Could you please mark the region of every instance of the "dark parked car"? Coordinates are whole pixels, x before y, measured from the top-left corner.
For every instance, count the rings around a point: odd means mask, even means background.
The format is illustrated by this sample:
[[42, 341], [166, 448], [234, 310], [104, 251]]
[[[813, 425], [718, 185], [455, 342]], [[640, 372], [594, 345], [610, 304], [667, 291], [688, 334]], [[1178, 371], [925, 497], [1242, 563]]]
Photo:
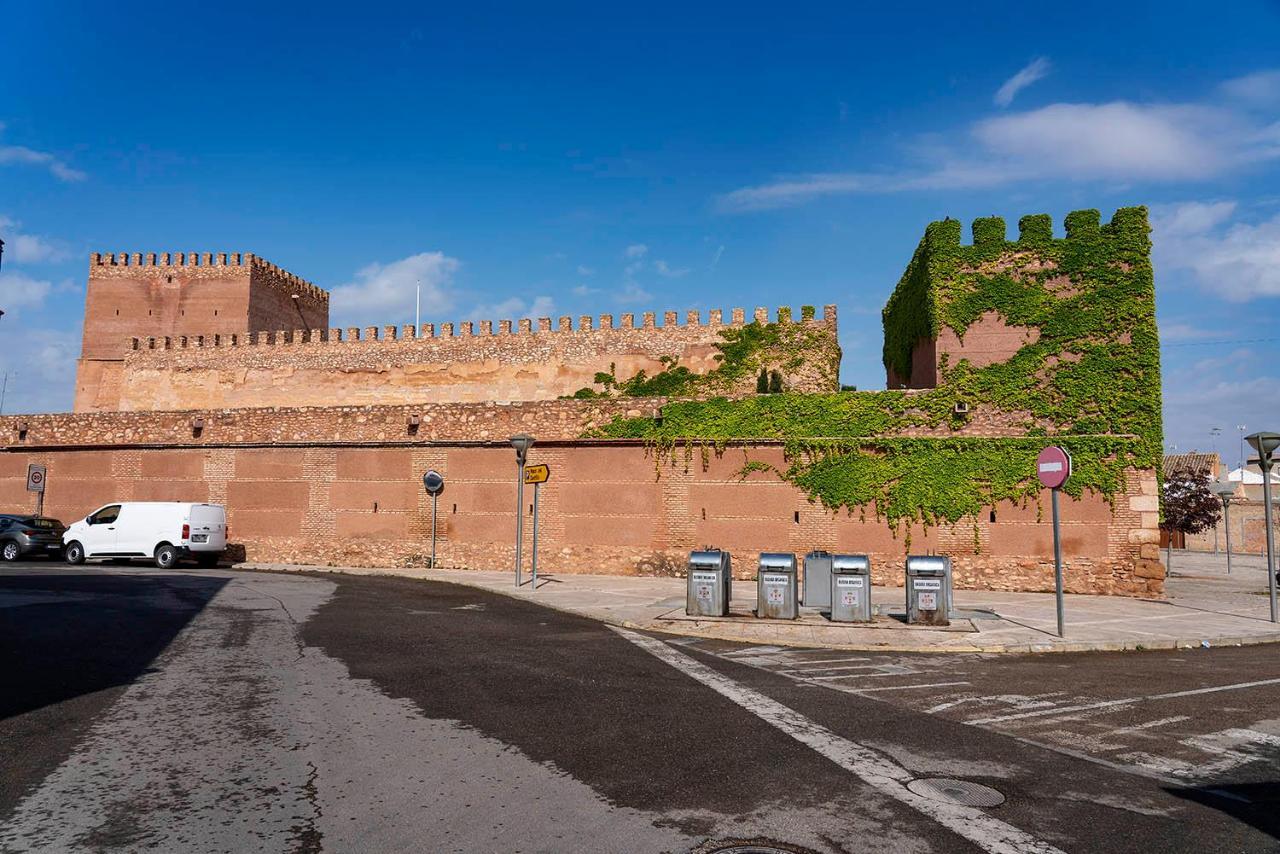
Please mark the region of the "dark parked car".
[[15, 561], [24, 556], [39, 555], [60, 557], [62, 552], [62, 537], [67, 527], [58, 520], [52, 518], [6, 514], [0, 514], [0, 559], [7, 561]]

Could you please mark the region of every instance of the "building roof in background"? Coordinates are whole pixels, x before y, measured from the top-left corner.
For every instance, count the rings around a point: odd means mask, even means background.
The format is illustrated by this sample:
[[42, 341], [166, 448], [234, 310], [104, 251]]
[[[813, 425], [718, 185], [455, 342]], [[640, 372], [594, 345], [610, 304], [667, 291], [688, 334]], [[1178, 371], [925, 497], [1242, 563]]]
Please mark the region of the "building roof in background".
[[[1193, 452], [1178, 454], [1166, 454], [1163, 459], [1163, 473], [1166, 478], [1170, 477], [1175, 471], [1189, 469], [1195, 473], [1216, 479], [1220, 468], [1220, 459], [1218, 453], [1206, 453]], [[1261, 478], [1256, 482], [1261, 483]]]
[[[1227, 479], [1230, 481], [1241, 481], [1246, 485], [1261, 485], [1263, 481], [1262, 475], [1260, 470], [1256, 465], [1245, 468], [1237, 468], [1229, 472]], [[1273, 470], [1271, 477], [1271, 484], [1280, 484], [1280, 476]]]

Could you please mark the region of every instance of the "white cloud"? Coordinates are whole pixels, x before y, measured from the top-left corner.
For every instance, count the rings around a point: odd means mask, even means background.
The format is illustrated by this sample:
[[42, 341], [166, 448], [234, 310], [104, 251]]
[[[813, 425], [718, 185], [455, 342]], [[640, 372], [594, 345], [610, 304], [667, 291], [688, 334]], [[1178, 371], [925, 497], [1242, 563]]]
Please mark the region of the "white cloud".
[[421, 282], [421, 307], [424, 314], [439, 314], [453, 308], [457, 299], [452, 287], [454, 274], [460, 267], [460, 261], [437, 251], [420, 253], [387, 264], [373, 263], [356, 272], [355, 281], [334, 287], [331, 292], [331, 311], [347, 325], [362, 322], [392, 323], [414, 317], [416, 284]]
[[1266, 70], [1257, 72], [1224, 82], [1221, 87], [1222, 92], [1229, 97], [1242, 101], [1263, 105], [1280, 102], [1280, 70]]
[[1231, 301], [1240, 302], [1262, 297], [1280, 297], [1280, 214], [1258, 223], [1231, 221], [1236, 209], [1235, 202], [1191, 202], [1153, 209], [1153, 252], [1157, 270], [1181, 269], [1190, 271], [1201, 288]]
[[626, 282], [616, 298], [618, 302], [626, 304], [646, 302], [652, 299], [652, 294], [633, 282]]
[[643, 244], [633, 244], [626, 247], [624, 251], [624, 257], [628, 258], [637, 259], [644, 257], [648, 253], [649, 249], [647, 245]]
[[1019, 92], [1046, 76], [1050, 72], [1051, 65], [1047, 57], [1040, 57], [1035, 59], [1003, 83], [994, 95], [993, 102], [1000, 107], [1008, 107]]
[[[85, 173], [71, 167], [51, 153], [35, 150], [24, 146], [12, 145], [0, 145], [0, 165], [29, 165], [43, 167], [60, 180], [66, 182], [74, 182], [83, 180], [87, 177]], [[0, 123], [0, 133], [4, 132], [4, 125]]]
[[1173, 370], [1166, 369], [1162, 380], [1165, 442], [1182, 450], [1218, 451], [1233, 466], [1240, 455], [1235, 435], [1222, 435], [1215, 442], [1209, 435], [1213, 427], [1223, 428], [1224, 433], [1233, 434], [1233, 425], [1265, 425], [1274, 419], [1277, 390], [1280, 386], [1280, 376], [1261, 374], [1262, 353], [1247, 349], [1239, 349], [1221, 356], [1203, 359]]
[[5, 241], [4, 254], [7, 261], [18, 264], [63, 261], [70, 254], [64, 244], [38, 235], [25, 234], [19, 231], [21, 223], [9, 217], [0, 216], [0, 238]]
[[482, 304], [475, 306], [467, 316], [467, 319], [478, 320], [503, 320], [507, 319], [549, 317], [554, 311], [554, 299], [547, 295], [538, 295], [530, 303], [518, 297], [511, 297], [494, 304]]
[[595, 294], [600, 292], [599, 289], [590, 287], [584, 284], [573, 287], [572, 291], [575, 295], [584, 296]]
[[[8, 329], [0, 337], [0, 374], [9, 373], [3, 408], [4, 414], [39, 412], [68, 411], [71, 407], [74, 390], [75, 365], [80, 351], [80, 337], [78, 333], [15, 326]], [[0, 323], [9, 324], [11, 319], [6, 317]]]
[[[769, 182], [732, 191], [716, 199], [720, 211], [735, 212], [771, 209], [797, 205], [827, 196], [984, 188], [1031, 181], [1184, 182], [1203, 181], [1280, 158], [1280, 121], [1268, 121], [1238, 106], [1201, 103], [1139, 103], [1117, 101], [1106, 103], [1059, 103], [1028, 111], [990, 116], [973, 122], [968, 128], [922, 139], [908, 149], [913, 163], [896, 171], [816, 173], [782, 176]], [[947, 139], [946, 148], [933, 140]]]
[[577, 265], [577, 272], [579, 276], [591, 276], [595, 274], [595, 269], [585, 265]]
[[661, 276], [669, 278], [677, 278], [685, 276], [690, 272], [690, 268], [672, 268], [665, 260], [656, 260], [654, 263], [654, 269]]
[[41, 305], [53, 290], [53, 285], [49, 280], [36, 279], [21, 272], [6, 268], [0, 274], [0, 308], [8, 312], [14, 309], [25, 308], [35, 308]]
[[718, 265], [722, 257], [725, 250], [725, 245], [719, 245], [714, 253], [711, 261], [709, 265], [709, 269], [715, 269]]

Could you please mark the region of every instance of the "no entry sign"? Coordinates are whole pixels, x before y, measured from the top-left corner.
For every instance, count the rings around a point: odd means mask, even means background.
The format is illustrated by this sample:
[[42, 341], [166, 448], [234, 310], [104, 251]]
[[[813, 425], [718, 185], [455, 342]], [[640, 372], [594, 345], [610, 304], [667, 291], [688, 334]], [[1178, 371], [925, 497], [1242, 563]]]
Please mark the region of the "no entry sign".
[[1040, 482], [1045, 486], [1054, 489], [1060, 488], [1068, 479], [1071, 473], [1071, 459], [1069, 455], [1062, 447], [1052, 446], [1043, 450], [1040, 454], [1037, 461], [1037, 471]]

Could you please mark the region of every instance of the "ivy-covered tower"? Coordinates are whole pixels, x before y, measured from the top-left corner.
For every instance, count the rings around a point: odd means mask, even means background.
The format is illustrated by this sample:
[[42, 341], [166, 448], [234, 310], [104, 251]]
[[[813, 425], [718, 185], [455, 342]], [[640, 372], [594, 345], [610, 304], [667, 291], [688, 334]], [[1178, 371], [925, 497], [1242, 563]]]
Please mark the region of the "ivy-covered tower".
[[1054, 238], [1049, 215], [1029, 215], [1020, 219], [1018, 240], [1008, 241], [1004, 219], [995, 216], [972, 222], [973, 245], [961, 245], [961, 222], [949, 219], [931, 223], [884, 310], [884, 362], [890, 389], [949, 387], [960, 394], [966, 407], [994, 407], [1021, 419], [1027, 432], [1134, 436], [1140, 440], [1139, 465], [1158, 469], [1162, 442], [1160, 368], [1148, 221], [1145, 206], [1118, 209], [1108, 224], [1101, 224], [1098, 210], [1074, 211], [1065, 218], [1066, 238]]

